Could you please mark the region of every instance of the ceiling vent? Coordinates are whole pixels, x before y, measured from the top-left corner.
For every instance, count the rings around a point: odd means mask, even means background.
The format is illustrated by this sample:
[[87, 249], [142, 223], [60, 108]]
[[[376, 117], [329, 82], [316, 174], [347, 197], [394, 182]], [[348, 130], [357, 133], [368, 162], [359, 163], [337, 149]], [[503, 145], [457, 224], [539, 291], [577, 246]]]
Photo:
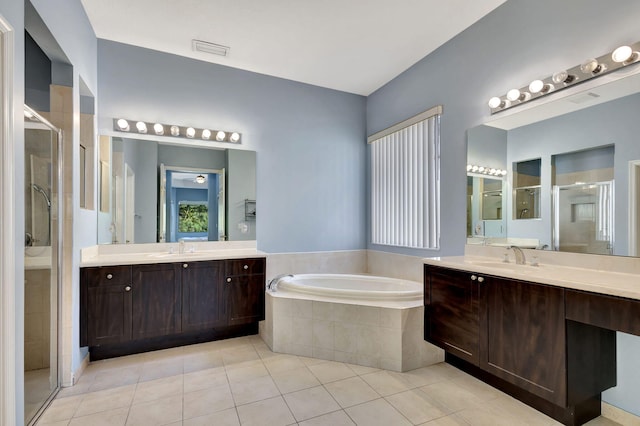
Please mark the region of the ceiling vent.
[[578, 94], [567, 99], [568, 101], [573, 103], [576, 104], [581, 104], [587, 102], [592, 101], [596, 98], [600, 97], [600, 95], [596, 93], [592, 92], [589, 92], [585, 94]]
[[199, 40], [193, 39], [192, 42], [192, 50], [222, 56], [227, 56], [230, 49], [229, 47], [217, 44]]

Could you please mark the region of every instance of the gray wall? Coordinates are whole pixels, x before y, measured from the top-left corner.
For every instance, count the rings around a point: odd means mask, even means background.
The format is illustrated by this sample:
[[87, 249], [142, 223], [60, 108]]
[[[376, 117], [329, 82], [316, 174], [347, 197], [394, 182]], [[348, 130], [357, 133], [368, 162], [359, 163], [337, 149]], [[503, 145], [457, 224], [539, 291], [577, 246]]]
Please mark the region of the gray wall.
[[257, 198], [260, 202], [260, 214], [257, 219], [257, 239], [259, 249], [269, 252], [286, 252], [361, 249], [365, 247], [365, 105], [364, 97], [229, 68], [145, 49], [103, 40], [98, 41], [99, 86], [98, 107], [100, 113], [99, 130], [110, 131], [114, 117], [234, 130], [242, 133], [242, 147], [257, 151], [260, 160], [257, 164]]
[[[466, 154], [465, 131], [480, 124], [489, 117], [488, 98], [505, 93], [512, 87], [521, 87], [530, 81], [582, 62], [588, 56], [598, 56], [621, 45], [636, 42], [638, 38], [637, 23], [640, 12], [640, 2], [633, 0], [618, 0], [614, 2], [604, 2], [597, 0], [509, 0], [493, 12], [425, 58], [368, 97], [367, 104], [367, 135], [371, 134], [437, 104], [445, 105], [442, 119], [441, 178], [442, 196], [442, 242], [440, 251], [395, 249], [369, 245], [370, 248], [426, 256], [458, 255], [463, 252], [465, 237], [465, 195], [466, 189], [465, 164]], [[605, 401], [640, 415], [640, 372], [637, 367], [640, 356], [640, 338], [619, 336], [618, 341], [618, 388], [605, 392]]]

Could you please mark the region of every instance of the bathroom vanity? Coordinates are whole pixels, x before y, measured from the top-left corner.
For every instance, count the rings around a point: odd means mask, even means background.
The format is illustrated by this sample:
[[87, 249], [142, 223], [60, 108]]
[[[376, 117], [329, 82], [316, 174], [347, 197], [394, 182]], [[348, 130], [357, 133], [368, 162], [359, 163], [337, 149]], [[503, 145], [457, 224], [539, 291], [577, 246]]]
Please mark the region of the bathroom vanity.
[[92, 360], [257, 333], [259, 321], [264, 320], [265, 270], [265, 255], [253, 250], [218, 250], [216, 251], [178, 254], [156, 253], [145, 255], [130, 255], [128, 263], [114, 256], [103, 255], [84, 262], [80, 272], [80, 345], [88, 346]]
[[467, 256], [424, 260], [425, 340], [445, 349], [447, 361], [567, 425], [580, 425], [600, 415], [601, 405], [601, 392], [616, 385], [616, 330], [640, 336], [640, 289], [634, 289], [638, 275], [543, 264], [537, 266], [503, 263], [498, 259]]

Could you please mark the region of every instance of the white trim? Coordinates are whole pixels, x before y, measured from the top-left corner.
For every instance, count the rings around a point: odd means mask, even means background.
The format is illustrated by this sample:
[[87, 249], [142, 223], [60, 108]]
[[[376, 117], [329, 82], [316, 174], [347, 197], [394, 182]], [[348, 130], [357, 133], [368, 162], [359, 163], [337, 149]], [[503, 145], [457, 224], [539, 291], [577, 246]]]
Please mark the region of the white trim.
[[638, 194], [639, 189], [636, 184], [636, 183], [640, 177], [640, 160], [629, 161], [629, 213], [628, 226], [629, 224], [628, 256], [638, 256], [638, 244], [640, 240], [640, 230], [637, 226], [638, 220], [638, 215], [640, 215], [640, 209], [638, 209], [638, 203], [640, 203], [640, 198]]
[[442, 105], [438, 105], [405, 120], [372, 135], [367, 138], [367, 141], [369, 144], [386, 136], [390, 135], [408, 127], [437, 115], [442, 115], [443, 111]]
[[640, 417], [633, 414], [624, 410], [609, 404], [603, 401], [601, 404], [601, 415], [606, 418], [622, 425], [640, 425]]
[[0, 426], [15, 425], [19, 419], [16, 404], [16, 340], [15, 249], [16, 241], [14, 208], [15, 204], [14, 157], [14, 104], [13, 92], [14, 80], [14, 29], [4, 18], [0, 15], [1, 71], [0, 92], [3, 112], [0, 121], [0, 183], [2, 202], [0, 213]]

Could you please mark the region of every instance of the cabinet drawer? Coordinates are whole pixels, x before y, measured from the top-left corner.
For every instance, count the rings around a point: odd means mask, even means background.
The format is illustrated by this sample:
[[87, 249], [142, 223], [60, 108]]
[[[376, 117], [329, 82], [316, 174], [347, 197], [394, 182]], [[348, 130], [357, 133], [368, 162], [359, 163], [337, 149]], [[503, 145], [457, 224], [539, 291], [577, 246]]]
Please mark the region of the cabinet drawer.
[[87, 285], [90, 287], [107, 286], [125, 286], [131, 284], [131, 266], [127, 265], [128, 266], [111, 266], [105, 267], [85, 268], [85, 277], [87, 281]]
[[265, 258], [252, 258], [250, 259], [239, 259], [229, 260], [225, 261], [225, 276], [237, 275], [252, 274], [264, 274], [265, 270]]

